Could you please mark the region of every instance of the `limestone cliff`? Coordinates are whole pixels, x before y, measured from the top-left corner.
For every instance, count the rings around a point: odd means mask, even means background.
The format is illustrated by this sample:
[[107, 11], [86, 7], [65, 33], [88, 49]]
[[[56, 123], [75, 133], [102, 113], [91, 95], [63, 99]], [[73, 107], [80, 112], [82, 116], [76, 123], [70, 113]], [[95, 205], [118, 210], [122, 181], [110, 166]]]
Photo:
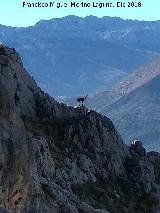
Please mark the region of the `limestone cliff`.
[[[160, 168], [156, 162], [160, 159], [158, 153], [151, 153], [147, 154], [143, 149], [141, 144], [134, 144], [129, 149], [125, 144], [111, 121], [107, 118], [93, 111], [88, 111], [85, 107], [75, 109], [59, 103], [39, 89], [35, 82], [24, 69], [20, 56], [15, 50], [1, 45], [0, 50], [0, 206], [0, 212], [35, 213], [33, 212], [46, 213], [56, 213], [60, 212], [73, 213], [97, 213], [146, 212], [156, 212], [158, 207], [158, 191], [160, 172]], [[156, 187], [156, 192], [152, 192]]]

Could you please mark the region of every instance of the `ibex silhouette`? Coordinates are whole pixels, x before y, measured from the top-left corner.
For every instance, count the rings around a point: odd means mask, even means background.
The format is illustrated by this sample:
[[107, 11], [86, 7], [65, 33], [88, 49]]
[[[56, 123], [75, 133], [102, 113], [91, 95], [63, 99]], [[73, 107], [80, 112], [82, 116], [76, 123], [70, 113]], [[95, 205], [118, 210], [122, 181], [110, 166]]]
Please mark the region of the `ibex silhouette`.
[[88, 95], [84, 96], [86, 97], [81, 97], [77, 98], [77, 102], [78, 102], [80, 106], [83, 106], [83, 102], [84, 102]]

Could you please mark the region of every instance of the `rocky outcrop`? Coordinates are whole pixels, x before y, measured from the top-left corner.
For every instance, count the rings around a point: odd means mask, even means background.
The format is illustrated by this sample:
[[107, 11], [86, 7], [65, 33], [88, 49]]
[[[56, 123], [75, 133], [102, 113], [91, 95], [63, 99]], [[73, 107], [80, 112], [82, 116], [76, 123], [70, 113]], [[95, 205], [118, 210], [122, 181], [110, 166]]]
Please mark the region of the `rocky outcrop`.
[[[46, 213], [71, 212], [75, 213], [82, 212], [90, 213], [134, 212], [132, 210], [137, 208], [137, 197], [141, 197], [141, 201], [138, 205], [147, 209], [152, 208], [156, 205], [148, 207], [146, 203], [146, 193], [151, 193], [153, 188], [154, 183], [159, 184], [158, 180], [160, 171], [156, 161], [157, 156], [145, 153], [141, 146], [128, 148], [115, 128], [111, 120], [93, 111], [88, 111], [85, 107], [73, 108], [57, 102], [38, 88], [34, 80], [28, 74], [23, 67], [22, 61], [16, 51], [7, 47], [0, 46], [0, 58], [7, 58], [7, 63], [0, 59], [0, 202], [1, 212], [33, 212]], [[133, 195], [128, 199], [128, 193]], [[135, 212], [144, 212], [140, 210]]]

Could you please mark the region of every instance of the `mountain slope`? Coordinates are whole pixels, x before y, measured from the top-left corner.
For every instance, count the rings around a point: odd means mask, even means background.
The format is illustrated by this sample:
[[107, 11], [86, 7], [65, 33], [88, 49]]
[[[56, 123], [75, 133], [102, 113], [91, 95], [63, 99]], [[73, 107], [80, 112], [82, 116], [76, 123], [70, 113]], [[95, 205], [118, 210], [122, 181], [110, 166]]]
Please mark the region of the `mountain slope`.
[[[100, 93], [90, 96], [86, 102], [87, 106], [96, 108], [96, 110], [100, 112], [106, 109], [104, 108], [106, 107], [117, 100], [129, 93], [149, 82], [156, 77], [160, 75], [160, 57], [155, 57], [150, 63], [143, 66], [136, 70], [126, 78], [114, 87], [113, 86], [112, 90]], [[66, 103], [71, 103], [75, 100], [71, 99], [67, 99]]]
[[141, 87], [128, 94], [104, 109], [103, 113], [108, 115], [109, 117], [113, 119], [116, 126], [128, 143], [135, 138], [138, 138], [144, 142], [148, 149], [152, 149], [159, 150], [160, 140], [160, 107], [159, 109], [160, 101], [160, 74], [159, 76], [147, 83]]
[[[127, 211], [131, 213], [138, 212], [136, 213], [155, 212], [159, 207], [159, 178], [160, 170], [159, 166], [160, 158], [160, 154], [153, 152], [147, 153], [140, 142], [135, 142], [131, 147], [127, 147], [111, 121], [106, 117], [94, 112], [90, 112], [85, 108], [80, 108], [74, 109], [63, 104], [60, 104], [37, 87], [36, 83], [28, 74], [24, 68], [19, 55], [15, 50], [0, 45], [0, 145], [0, 199], [0, 212], [14, 212], [27, 213], [31, 212], [48, 213], [59, 213], [63, 212], [74, 213], [96, 213], [100, 212], [107, 213], [112, 213], [116, 212], [123, 213]], [[153, 192], [153, 185], [158, 190]]]
[[158, 35], [160, 31], [160, 22], [143, 22], [107, 17], [99, 18], [91, 16], [84, 18], [73, 16], [70, 16], [59, 19], [54, 19], [47, 21], [42, 20], [32, 27], [24, 28], [13, 28], [2, 26], [0, 26], [0, 41], [10, 46], [13, 46], [17, 48], [22, 56], [25, 66], [34, 77], [42, 88], [49, 93], [53, 95], [66, 96], [71, 96], [108, 90], [134, 70], [148, 62], [156, 55], [160, 53], [159, 39]]
[[159, 128], [160, 130], [159, 121], [160, 121], [159, 114], [160, 113], [159, 104], [160, 92], [159, 94], [160, 86], [159, 88], [160, 82], [160, 58], [158, 57], [151, 63], [138, 70], [117, 86], [113, 90], [112, 99], [110, 103], [105, 105], [101, 107], [100, 111], [114, 120], [116, 126], [123, 136], [128, 143], [135, 138], [138, 138], [144, 142], [148, 149], [152, 149], [159, 150], [160, 136]]

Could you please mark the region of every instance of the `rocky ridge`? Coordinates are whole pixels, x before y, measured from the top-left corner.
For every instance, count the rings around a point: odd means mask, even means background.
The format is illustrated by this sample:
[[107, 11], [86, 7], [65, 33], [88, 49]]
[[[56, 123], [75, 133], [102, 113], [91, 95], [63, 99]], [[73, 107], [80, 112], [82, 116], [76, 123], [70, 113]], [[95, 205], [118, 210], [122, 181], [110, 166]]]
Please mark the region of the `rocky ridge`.
[[146, 153], [143, 148], [141, 142], [135, 142], [130, 148], [126, 146], [110, 119], [97, 113], [92, 110], [88, 111], [85, 107], [75, 109], [59, 103], [41, 90], [29, 75], [24, 68], [19, 54], [14, 49], [1, 45], [0, 50], [0, 204], [1, 212], [19, 212], [25, 213], [40, 212], [38, 213], [51, 212], [92, 213], [156, 212], [158, 208], [159, 202], [158, 191], [160, 172], [159, 164], [160, 158], [159, 154], [154, 152]]

